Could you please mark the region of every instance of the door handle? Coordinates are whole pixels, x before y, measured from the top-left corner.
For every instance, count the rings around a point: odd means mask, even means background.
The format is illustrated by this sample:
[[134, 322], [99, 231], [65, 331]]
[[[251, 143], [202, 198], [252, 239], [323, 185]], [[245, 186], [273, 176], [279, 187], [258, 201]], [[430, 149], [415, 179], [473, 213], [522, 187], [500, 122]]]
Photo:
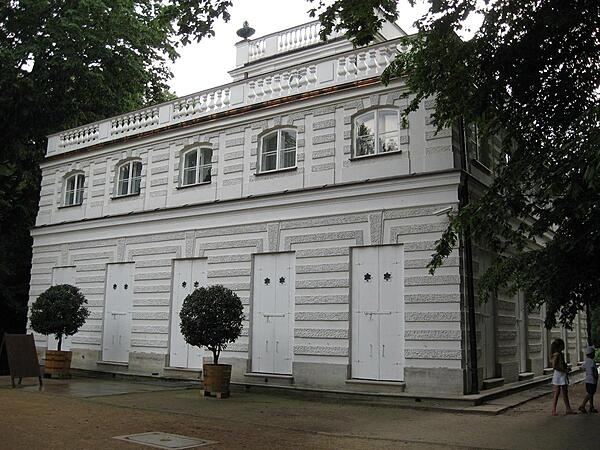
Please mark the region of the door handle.
[[382, 345], [382, 357], [385, 357], [385, 345]]
[[269, 348], [269, 342], [268, 340], [264, 341], [266, 342], [266, 351], [268, 354]]
[[278, 353], [278, 347], [279, 341], [276, 341], [276, 353]]
[[368, 344], [370, 345], [370, 357], [374, 356], [373, 355], [373, 346], [372, 344]]

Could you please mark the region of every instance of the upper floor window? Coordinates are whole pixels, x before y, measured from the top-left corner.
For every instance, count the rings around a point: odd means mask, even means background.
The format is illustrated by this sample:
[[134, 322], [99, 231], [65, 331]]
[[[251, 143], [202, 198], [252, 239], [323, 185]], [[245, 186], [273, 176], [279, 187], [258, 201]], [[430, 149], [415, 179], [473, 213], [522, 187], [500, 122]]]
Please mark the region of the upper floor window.
[[85, 177], [83, 173], [76, 173], [66, 178], [65, 185], [64, 206], [78, 205], [83, 203], [83, 197]]
[[134, 161], [128, 161], [118, 166], [117, 192], [117, 196], [124, 196], [138, 194], [140, 193], [141, 185], [141, 179], [142, 165], [141, 161]]
[[387, 108], [385, 109], [378, 109], [369, 111], [359, 115], [354, 120], [354, 157], [360, 157], [384, 153], [399, 151], [399, 141], [400, 119], [399, 111], [396, 109]]
[[291, 129], [277, 129], [262, 136], [260, 143], [259, 171], [260, 173], [296, 167], [296, 156], [297, 134], [295, 130]]
[[213, 150], [210, 148], [196, 148], [186, 151], [183, 155], [183, 169], [181, 181], [181, 185], [185, 186], [203, 183], [211, 183], [212, 157]]
[[478, 128], [475, 123], [468, 123], [465, 127], [465, 142], [468, 156], [470, 155], [487, 168], [491, 168], [492, 159], [491, 148], [488, 141], [482, 139]]

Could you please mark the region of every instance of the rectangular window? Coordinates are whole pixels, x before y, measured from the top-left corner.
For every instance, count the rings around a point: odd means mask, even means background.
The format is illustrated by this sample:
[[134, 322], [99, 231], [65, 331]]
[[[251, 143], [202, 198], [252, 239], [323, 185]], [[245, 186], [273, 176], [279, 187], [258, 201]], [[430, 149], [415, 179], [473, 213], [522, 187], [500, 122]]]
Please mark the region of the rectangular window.
[[488, 140], [482, 140], [480, 134], [478, 127], [475, 123], [470, 123], [465, 126], [465, 143], [468, 156], [469, 155], [487, 168], [491, 168], [492, 164], [492, 148]]
[[259, 168], [260, 172], [266, 172], [296, 167], [296, 161], [297, 134], [295, 130], [284, 130], [272, 131], [261, 138]]
[[200, 149], [190, 151], [184, 154], [182, 184], [184, 186], [202, 183], [211, 183], [212, 159], [213, 150], [210, 148], [202, 148]]
[[65, 206], [76, 205], [83, 203], [83, 196], [85, 177], [83, 174], [77, 174], [71, 176], [66, 180], [65, 185], [65, 197], [64, 204]]
[[399, 112], [394, 109], [382, 109], [364, 113], [355, 118], [354, 123], [354, 133], [355, 137], [354, 146], [354, 157], [361, 157], [383, 153], [396, 152], [400, 150], [399, 143]]

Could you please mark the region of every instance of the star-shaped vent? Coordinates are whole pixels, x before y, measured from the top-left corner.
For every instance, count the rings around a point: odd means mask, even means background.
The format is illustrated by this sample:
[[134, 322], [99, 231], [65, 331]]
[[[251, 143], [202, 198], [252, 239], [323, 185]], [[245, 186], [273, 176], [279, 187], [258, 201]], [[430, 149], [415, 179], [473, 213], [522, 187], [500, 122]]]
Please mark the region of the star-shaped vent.
[[264, 279], [264, 283], [265, 285], [269, 285], [271, 281], [270, 278], [269, 279], [268, 277]]
[[384, 280], [386, 281], [390, 281], [392, 277], [392, 275], [388, 272], [387, 271], [384, 275]]
[[127, 290], [128, 288], [128, 284], [124, 284], [124, 289]]
[[181, 285], [182, 285], [183, 289], [184, 288], [187, 286], [187, 282], [185, 281], [183, 281]]
[[113, 284], [113, 286], [112, 286], [115, 291], [117, 288], [117, 284]]
[[365, 273], [364, 277], [364, 281], [369, 282], [371, 281], [372, 277], [370, 273]]
[[279, 279], [279, 283], [281, 284], [285, 284], [285, 277], [280, 277]]
[[199, 283], [198, 281], [194, 281], [194, 282], [193, 284], [195, 288], [198, 288], [199, 287]]

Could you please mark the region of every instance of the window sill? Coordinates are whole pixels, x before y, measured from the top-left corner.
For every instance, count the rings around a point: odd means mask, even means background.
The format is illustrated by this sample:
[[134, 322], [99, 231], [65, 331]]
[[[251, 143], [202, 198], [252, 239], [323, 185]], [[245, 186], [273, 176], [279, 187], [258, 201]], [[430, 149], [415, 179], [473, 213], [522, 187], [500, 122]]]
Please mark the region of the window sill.
[[140, 192], [136, 193], [128, 194], [124, 195], [112, 196], [111, 199], [112, 200], [126, 199], [127, 198], [138, 197], [141, 195]]
[[208, 185], [210, 185], [212, 181], [213, 180], [205, 182], [204, 182], [186, 185], [180, 186], [176, 186], [175, 189], [178, 190], [191, 188], [199, 186]]
[[484, 164], [478, 160], [476, 159], [471, 159], [471, 164], [479, 170], [489, 175], [492, 175], [492, 170]]
[[291, 167], [280, 169], [273, 170], [261, 172], [257, 172], [256, 171], [255, 176], [269, 175], [270, 174], [286, 172], [293, 171], [297, 170], [297, 166], [292, 166], [294, 167]]
[[370, 159], [380, 157], [402, 154], [402, 150], [398, 150], [398, 151], [389, 152], [385, 152], [368, 155], [360, 156], [354, 156], [349, 158], [350, 161], [358, 161], [366, 159]]
[[81, 206], [83, 205], [83, 201], [82, 203], [78, 203], [69, 205], [62, 205], [58, 206], [58, 209], [63, 209], [75, 207]]

